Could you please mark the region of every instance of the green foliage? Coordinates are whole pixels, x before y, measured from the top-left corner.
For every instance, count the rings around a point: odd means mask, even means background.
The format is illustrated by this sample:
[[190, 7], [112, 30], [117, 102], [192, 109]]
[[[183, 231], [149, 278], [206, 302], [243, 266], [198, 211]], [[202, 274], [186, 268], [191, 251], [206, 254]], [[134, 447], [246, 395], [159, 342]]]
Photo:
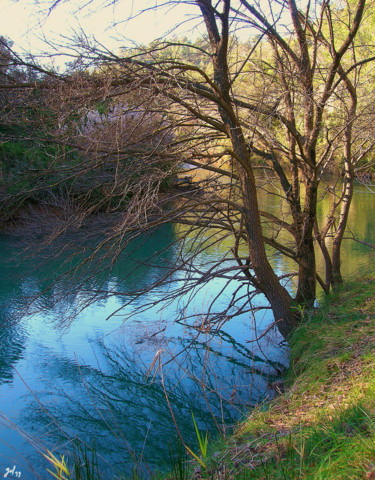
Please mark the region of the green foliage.
[[179, 437], [177, 437], [173, 445], [169, 445], [169, 453], [170, 463], [172, 475], [173, 480], [186, 480], [188, 477], [188, 459], [186, 454], [186, 450]]
[[74, 446], [73, 452], [74, 466], [73, 465], [74, 477], [75, 480], [100, 480], [101, 476], [99, 470], [98, 464], [97, 453], [94, 445], [89, 451], [86, 446], [82, 446], [80, 442]]
[[15, 202], [18, 209], [27, 200], [28, 203], [38, 203], [44, 200], [50, 195], [60, 196], [62, 190], [68, 191], [74, 183], [74, 179], [66, 178], [59, 172], [59, 168], [64, 168], [64, 166], [73, 166], [79, 162], [79, 158], [76, 152], [70, 149], [64, 148], [54, 144], [44, 144], [28, 141], [9, 141], [0, 145], [0, 192], [11, 200], [7, 207], [11, 212]]
[[194, 414], [192, 412], [192, 416], [196, 433], [197, 438], [202, 459], [196, 454], [188, 447], [186, 447], [188, 451], [200, 464], [204, 469], [207, 469], [207, 466], [205, 462], [207, 455], [208, 435], [207, 431], [204, 437], [203, 436], [199, 431], [198, 427], [195, 420]]
[[96, 105], [96, 109], [100, 115], [102, 115], [107, 114], [110, 103], [108, 100], [103, 100]]
[[40, 169], [46, 169], [50, 164], [52, 159], [60, 154], [60, 147], [53, 145], [40, 145], [25, 141], [9, 141], [0, 145], [0, 159], [3, 173], [15, 176], [27, 173], [33, 170]]

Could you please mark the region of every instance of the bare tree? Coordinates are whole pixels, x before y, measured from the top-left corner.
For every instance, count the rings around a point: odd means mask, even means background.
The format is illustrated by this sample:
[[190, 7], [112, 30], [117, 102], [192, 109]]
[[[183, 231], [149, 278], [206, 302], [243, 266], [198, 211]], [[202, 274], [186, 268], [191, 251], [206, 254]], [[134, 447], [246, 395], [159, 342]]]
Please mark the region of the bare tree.
[[[360, 74], [372, 58], [361, 55], [355, 42], [365, 12], [365, 0], [346, 5], [338, 12], [329, 2], [310, 2], [300, 7], [295, 1], [271, 3], [263, 12], [259, 5], [246, 2], [198, 0], [189, 3], [205, 26], [207, 38], [199, 43], [180, 40], [154, 42], [151, 46], [122, 51], [120, 56], [81, 37], [73, 48], [79, 52], [80, 73], [44, 82], [44, 97], [53, 121], [49, 123], [44, 137], [64, 148], [44, 170], [35, 172], [36, 187], [22, 192], [23, 197], [42, 188], [53, 196], [58, 185], [76, 205], [64, 223], [55, 228], [52, 239], [68, 225], [80, 225], [93, 213], [106, 212], [110, 227], [90, 255], [106, 252], [96, 268], [107, 266], [129, 242], [156, 227], [170, 222], [185, 226], [185, 232], [179, 239], [178, 262], [164, 273], [150, 288], [162, 282], [172, 282], [175, 271], [184, 271], [185, 283], [169, 294], [167, 300], [196, 289], [216, 276], [238, 284], [237, 293], [224, 311], [215, 311], [213, 302], [207, 313], [207, 325], [213, 325], [250, 309], [255, 294], [264, 293], [281, 334], [287, 338], [299, 320], [295, 304], [311, 306], [315, 300], [317, 280], [327, 293], [331, 286], [341, 281], [340, 252], [353, 192], [355, 166], [373, 147], [373, 141], [354, 134], [371, 102], [361, 97]], [[345, 174], [342, 194], [333, 196], [332, 212], [324, 227], [317, 224], [318, 187], [327, 170]], [[253, 173], [261, 165], [272, 172], [280, 189], [280, 199], [285, 208], [280, 216], [259, 206], [259, 190], [273, 187]], [[294, 299], [268, 259], [272, 249], [294, 259], [298, 272], [298, 282]], [[224, 257], [212, 264], [198, 266], [192, 261], [203, 251], [230, 239], [232, 243]], [[187, 188], [164, 188], [174, 179], [186, 174], [186, 167], [197, 179]], [[325, 280], [316, 271], [314, 244], [317, 240], [327, 262]], [[248, 29], [251, 40], [246, 46], [234, 37], [240, 29]], [[333, 251], [329, 252], [326, 242], [328, 236], [333, 236]], [[133, 292], [129, 303], [144, 292], [142, 288]], [[76, 161], [66, 157], [66, 149], [77, 154]], [[340, 29], [336, 28], [333, 17], [340, 14]], [[287, 241], [279, 241], [281, 230], [289, 237]], [[53, 181], [44, 181], [47, 172], [53, 175]], [[338, 119], [333, 121], [335, 110], [340, 111]]]

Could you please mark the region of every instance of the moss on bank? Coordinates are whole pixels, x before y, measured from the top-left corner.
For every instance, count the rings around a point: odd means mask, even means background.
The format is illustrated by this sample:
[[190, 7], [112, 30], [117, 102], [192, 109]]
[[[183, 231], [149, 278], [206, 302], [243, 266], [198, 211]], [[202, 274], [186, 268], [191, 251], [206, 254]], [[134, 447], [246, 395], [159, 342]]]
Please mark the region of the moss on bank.
[[375, 479], [375, 277], [367, 277], [358, 281], [348, 282], [337, 292], [323, 299], [320, 307], [310, 314], [303, 325], [295, 333], [291, 341], [291, 364], [286, 380], [286, 392], [274, 400], [265, 411], [260, 407], [254, 411], [224, 448], [207, 462], [208, 472], [195, 473], [195, 478], [251, 480], [249, 479], [335, 479]]

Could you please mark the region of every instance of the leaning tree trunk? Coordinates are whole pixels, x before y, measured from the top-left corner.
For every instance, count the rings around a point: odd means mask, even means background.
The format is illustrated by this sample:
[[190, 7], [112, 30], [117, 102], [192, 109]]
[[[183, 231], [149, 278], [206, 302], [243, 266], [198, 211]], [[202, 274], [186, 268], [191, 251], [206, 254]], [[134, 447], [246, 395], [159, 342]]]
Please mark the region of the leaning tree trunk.
[[[243, 203], [243, 211], [244, 225], [246, 232], [251, 265], [256, 277], [256, 283], [270, 303], [278, 329], [286, 339], [295, 327], [294, 315], [292, 309], [292, 298], [286, 290], [280, 283], [267, 258], [262, 231], [260, 214], [258, 205], [256, 185], [251, 165], [251, 160], [244, 134], [231, 97], [231, 84], [228, 63], [229, 24], [230, 0], [224, 0], [223, 12], [216, 17], [217, 13], [212, 4], [212, 0], [196, 0], [196, 4], [200, 7], [205, 23], [212, 51], [212, 60], [215, 88], [213, 92], [217, 97], [218, 110], [227, 135], [231, 142], [233, 151], [232, 155], [238, 169]], [[217, 19], [218, 19], [222, 28], [218, 28]]]
[[332, 254], [332, 288], [343, 282], [341, 271], [341, 246], [346, 228], [351, 204], [354, 192], [354, 171], [352, 157], [352, 137], [353, 123], [356, 116], [357, 102], [357, 93], [353, 84], [340, 65], [339, 72], [347, 90], [350, 95], [351, 102], [345, 130], [345, 150], [344, 177], [341, 201], [342, 201], [339, 222], [333, 241]]
[[237, 128], [231, 128], [231, 140], [236, 157], [241, 161], [238, 167], [241, 191], [242, 192], [244, 225], [246, 232], [251, 266], [256, 276], [257, 282], [270, 304], [278, 330], [286, 339], [296, 326], [296, 316], [292, 309], [292, 299], [286, 289], [281, 285], [279, 280], [268, 260], [263, 237], [254, 175], [250, 163], [250, 157], [247, 149], [245, 140], [241, 130], [238, 126]]

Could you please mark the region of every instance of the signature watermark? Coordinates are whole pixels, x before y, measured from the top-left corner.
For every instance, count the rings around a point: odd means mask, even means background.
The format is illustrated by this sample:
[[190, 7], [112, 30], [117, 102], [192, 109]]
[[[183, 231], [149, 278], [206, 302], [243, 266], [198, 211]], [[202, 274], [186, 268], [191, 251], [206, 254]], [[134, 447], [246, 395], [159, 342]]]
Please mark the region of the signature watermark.
[[13, 468], [7, 467], [6, 466], [6, 470], [3, 476], [5, 478], [6, 478], [10, 475], [9, 479], [10, 478], [19, 478], [21, 477], [21, 473], [20, 469], [19, 471], [16, 470], [16, 466], [14, 464]]

